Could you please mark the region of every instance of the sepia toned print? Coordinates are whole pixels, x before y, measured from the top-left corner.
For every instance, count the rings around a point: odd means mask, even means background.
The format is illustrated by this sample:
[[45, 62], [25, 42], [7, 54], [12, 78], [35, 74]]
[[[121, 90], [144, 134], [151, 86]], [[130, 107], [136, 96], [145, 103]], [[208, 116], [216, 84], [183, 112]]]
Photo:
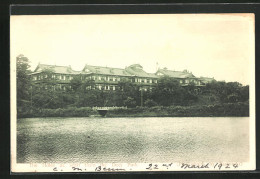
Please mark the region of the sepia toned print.
[[11, 16], [10, 24], [11, 48], [11, 164], [12, 172], [120, 172], [143, 171], [211, 171], [234, 170], [255, 170], [255, 107], [254, 50], [254, 14], [241, 14], [162, 14], [124, 15], [49, 15]]

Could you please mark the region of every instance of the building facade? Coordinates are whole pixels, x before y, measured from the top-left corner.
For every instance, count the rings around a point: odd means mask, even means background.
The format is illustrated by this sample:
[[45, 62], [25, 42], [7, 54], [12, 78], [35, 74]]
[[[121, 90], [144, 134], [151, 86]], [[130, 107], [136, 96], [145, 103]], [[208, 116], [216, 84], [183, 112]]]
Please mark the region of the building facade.
[[157, 83], [159, 78], [163, 76], [167, 76], [171, 77], [175, 79], [179, 82], [181, 86], [186, 86], [192, 83], [198, 86], [204, 86], [208, 83], [214, 80], [213, 78], [207, 78], [203, 77], [197, 78], [190, 72], [186, 70], [182, 71], [174, 71], [166, 69], [158, 69], [156, 73], [149, 73], [145, 72], [140, 64], [134, 64], [129, 66], [124, 69], [98, 66], [85, 65], [82, 71], [77, 71], [73, 70], [70, 66], [62, 66], [50, 65], [38, 64], [34, 72], [30, 74], [32, 79], [35, 83], [41, 83], [49, 79], [50, 79], [56, 82], [54, 89], [65, 89], [65, 86], [71, 88], [69, 85], [72, 79], [77, 76], [82, 80], [91, 80], [94, 82], [94, 86], [86, 86], [90, 89], [109, 90], [116, 90], [120, 81], [128, 81], [137, 85], [144, 90], [151, 90]]

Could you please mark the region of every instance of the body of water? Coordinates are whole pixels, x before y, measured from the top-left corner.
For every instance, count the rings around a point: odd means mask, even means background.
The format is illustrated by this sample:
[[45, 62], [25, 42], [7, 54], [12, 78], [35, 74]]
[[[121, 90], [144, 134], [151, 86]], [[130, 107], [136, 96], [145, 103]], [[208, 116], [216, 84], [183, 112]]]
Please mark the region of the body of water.
[[17, 126], [17, 163], [27, 163], [31, 162], [40, 163], [48, 162], [59, 163], [71, 163], [75, 162], [94, 163], [110, 163], [114, 162], [118, 163], [139, 162], [137, 163], [154, 162], [189, 162], [196, 161], [215, 162], [219, 161], [232, 162], [245, 162], [249, 160], [249, 117], [218, 117], [214, 118], [210, 117], [192, 118], [180, 117], [173, 117], [132, 118], [29, 118], [18, 119]]

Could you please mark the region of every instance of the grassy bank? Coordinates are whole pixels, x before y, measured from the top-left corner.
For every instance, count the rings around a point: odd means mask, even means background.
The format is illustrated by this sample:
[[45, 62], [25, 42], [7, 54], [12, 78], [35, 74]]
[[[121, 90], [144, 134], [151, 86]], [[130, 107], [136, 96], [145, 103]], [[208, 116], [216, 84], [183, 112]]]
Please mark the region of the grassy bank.
[[98, 115], [98, 112], [89, 107], [82, 107], [78, 108], [74, 107], [69, 107], [71, 108], [67, 108], [49, 109], [36, 109], [20, 112], [18, 112], [18, 118], [39, 117], [87, 117], [91, 115]]
[[145, 107], [141, 107], [129, 109], [121, 109], [109, 111], [108, 112], [106, 116], [109, 117], [157, 117], [211, 117], [215, 117], [242, 116], [249, 116], [249, 105], [245, 103], [228, 103], [224, 104], [213, 105], [191, 106], [172, 106], [168, 107], [158, 106], [149, 108]]
[[[189, 106], [173, 106], [165, 107], [161, 106], [151, 107], [142, 107], [123, 109], [110, 110], [105, 117], [225, 117], [232, 116], [236, 117], [245, 116], [249, 116], [249, 103], [226, 103], [224, 104], [209, 105]], [[98, 115], [98, 112], [89, 107], [83, 107], [79, 108], [73, 107], [68, 108], [60, 109], [34, 109], [29, 111], [23, 112], [18, 112], [18, 118], [33, 117], [88, 117], [92, 115]]]

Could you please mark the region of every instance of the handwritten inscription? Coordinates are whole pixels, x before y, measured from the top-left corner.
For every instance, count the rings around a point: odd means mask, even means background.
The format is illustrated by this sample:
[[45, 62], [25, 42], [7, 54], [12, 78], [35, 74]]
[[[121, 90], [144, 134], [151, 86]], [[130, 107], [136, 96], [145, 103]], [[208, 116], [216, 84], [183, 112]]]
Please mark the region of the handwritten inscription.
[[183, 163], [181, 166], [181, 168], [186, 169], [186, 168], [190, 168], [197, 169], [195, 168], [200, 169], [209, 168], [209, 163], [202, 165], [204, 164], [200, 165], [192, 165]]
[[[237, 169], [239, 167], [238, 163], [224, 163], [226, 164], [221, 163], [217, 163], [209, 164], [211, 163], [198, 164], [194, 164], [182, 163], [180, 166], [181, 169], [195, 169], [193, 170], [200, 169], [218, 170], [227, 169]], [[147, 170], [152, 170], [169, 169], [178, 169], [178, 167], [174, 166], [173, 167], [173, 163], [164, 164], [158, 165], [160, 164], [156, 164], [150, 163], [146, 169]]]
[[106, 172], [110, 172], [113, 171], [111, 172], [121, 171], [125, 171], [125, 169], [119, 168], [108, 168], [99, 166], [97, 167], [96, 167], [95, 171], [99, 171], [98, 172], [102, 171]]
[[[93, 165], [91, 166], [87, 165], [84, 167], [78, 165], [72, 166], [68, 167], [70, 168], [60, 166], [56, 166], [52, 168], [54, 172], [72, 171], [77, 172], [85, 172], [89, 171], [102, 172], [110, 172], [131, 171], [136, 171], [134, 170], [143, 171], [148, 171], [146, 170], [153, 171], [160, 171], [181, 169], [186, 170], [234, 170], [236, 169], [241, 165], [237, 163], [204, 163], [200, 164], [184, 163], [154, 163], [150, 163], [145, 166], [145, 165], [138, 166], [138, 164], [126, 164], [128, 165], [117, 164], [105, 165], [107, 164]], [[46, 164], [43, 166], [48, 167], [54, 166], [49, 164], [47, 166]], [[35, 167], [37, 165], [30, 165]]]

